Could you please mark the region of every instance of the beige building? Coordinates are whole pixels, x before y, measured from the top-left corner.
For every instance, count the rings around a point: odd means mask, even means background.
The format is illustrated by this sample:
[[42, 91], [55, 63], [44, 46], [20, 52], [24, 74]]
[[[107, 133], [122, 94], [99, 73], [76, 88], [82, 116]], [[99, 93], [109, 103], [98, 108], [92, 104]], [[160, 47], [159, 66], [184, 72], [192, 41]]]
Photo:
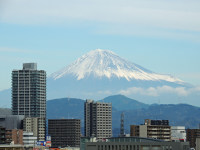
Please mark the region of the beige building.
[[45, 118], [33, 117], [28, 117], [24, 119], [23, 123], [24, 131], [28, 132], [32, 132], [34, 137], [37, 137], [38, 141], [45, 141]]
[[84, 113], [85, 123], [85, 136], [87, 137], [91, 137], [93, 136], [97, 138], [97, 139], [108, 138], [112, 136], [112, 107], [111, 103], [97, 102], [92, 101], [94, 100], [86, 100], [85, 105]]
[[158, 139], [166, 141], [171, 141], [171, 126], [169, 126], [169, 124], [168, 120], [154, 120], [146, 119], [144, 124], [142, 125], [131, 125], [130, 128], [130, 136], [134, 136], [148, 138]]

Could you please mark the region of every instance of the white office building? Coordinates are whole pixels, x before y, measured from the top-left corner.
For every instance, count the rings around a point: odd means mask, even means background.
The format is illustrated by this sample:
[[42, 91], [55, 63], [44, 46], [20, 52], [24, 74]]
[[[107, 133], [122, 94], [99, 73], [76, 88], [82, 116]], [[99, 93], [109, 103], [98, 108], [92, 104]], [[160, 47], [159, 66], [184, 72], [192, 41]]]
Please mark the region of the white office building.
[[171, 137], [172, 141], [186, 141], [186, 133], [185, 126], [172, 126], [171, 129]]

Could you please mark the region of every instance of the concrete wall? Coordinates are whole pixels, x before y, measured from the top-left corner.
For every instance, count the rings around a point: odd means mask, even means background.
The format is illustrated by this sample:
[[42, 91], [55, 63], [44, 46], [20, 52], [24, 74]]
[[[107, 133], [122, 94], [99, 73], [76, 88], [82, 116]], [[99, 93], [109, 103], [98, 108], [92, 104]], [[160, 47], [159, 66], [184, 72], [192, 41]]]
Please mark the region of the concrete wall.
[[145, 137], [146, 139], [147, 135], [147, 125], [140, 125], [139, 128], [139, 137]]

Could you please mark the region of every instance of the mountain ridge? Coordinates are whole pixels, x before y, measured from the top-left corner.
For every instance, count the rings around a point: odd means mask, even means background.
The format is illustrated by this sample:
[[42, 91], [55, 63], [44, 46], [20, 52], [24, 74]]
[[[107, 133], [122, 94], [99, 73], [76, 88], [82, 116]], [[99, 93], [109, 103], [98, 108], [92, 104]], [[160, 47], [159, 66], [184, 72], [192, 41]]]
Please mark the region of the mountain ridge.
[[115, 108], [120, 111], [127, 110], [132, 110], [144, 108], [148, 108], [150, 105], [142, 103], [136, 100], [132, 99], [120, 94], [116, 95], [112, 95], [105, 98], [101, 100], [99, 100], [97, 101], [104, 102], [108, 102], [112, 103], [112, 106], [113, 104]]
[[[186, 104], [158, 104], [146, 105], [149, 107], [142, 107], [144, 105], [138, 101], [121, 95], [112, 95], [104, 98], [104, 100], [113, 98], [111, 100], [117, 102], [112, 104], [112, 126], [114, 135], [118, 135], [119, 130], [120, 126], [120, 118], [122, 111], [125, 115], [125, 130], [129, 132], [129, 128], [131, 124], [140, 124], [144, 123], [144, 119], [153, 119], [158, 120], [162, 119], [165, 120], [169, 120], [171, 126], [186, 126], [186, 128], [197, 128], [200, 121], [199, 115], [200, 113], [200, 107], [190, 105]], [[77, 98], [71, 98], [63, 98], [48, 100], [47, 103], [47, 119], [81, 119], [81, 125], [83, 128], [84, 122], [84, 104], [85, 100]], [[129, 108], [130, 104], [130, 101], [137, 102], [142, 105], [132, 109]], [[7, 114], [7, 115], [11, 114], [11, 109], [0, 109], [0, 114]], [[121, 105], [120, 111], [118, 109], [119, 105]]]
[[[200, 119], [198, 115], [200, 112], [200, 107], [198, 107], [186, 104], [156, 104], [148, 105], [148, 107], [141, 107], [130, 109], [129, 108], [131, 98], [126, 97], [119, 95], [114, 95], [110, 97], [105, 97], [104, 99], [114, 98], [113, 101], [117, 99], [116, 103], [112, 103], [112, 126], [114, 134], [115, 135], [119, 135], [118, 130], [119, 132], [120, 124], [120, 118], [122, 111], [125, 115], [125, 120], [124, 122], [125, 126], [125, 130], [129, 132], [129, 129], [130, 125], [134, 124], [138, 125], [144, 123], [144, 119], [161, 120], [169, 120], [171, 126], [186, 126], [186, 128], [198, 128], [198, 125], [200, 121]], [[48, 119], [81, 119], [81, 125], [83, 128], [84, 122], [84, 104], [85, 100], [72, 98], [64, 98], [60, 99], [56, 99], [47, 101], [47, 115]], [[118, 108], [118, 102], [119, 104], [123, 103], [125, 104], [120, 106], [122, 106], [120, 110], [116, 109]], [[61, 103], [58, 101], [62, 101]], [[126, 98], [128, 99], [123, 99]], [[137, 100], [132, 100], [135, 101]]]

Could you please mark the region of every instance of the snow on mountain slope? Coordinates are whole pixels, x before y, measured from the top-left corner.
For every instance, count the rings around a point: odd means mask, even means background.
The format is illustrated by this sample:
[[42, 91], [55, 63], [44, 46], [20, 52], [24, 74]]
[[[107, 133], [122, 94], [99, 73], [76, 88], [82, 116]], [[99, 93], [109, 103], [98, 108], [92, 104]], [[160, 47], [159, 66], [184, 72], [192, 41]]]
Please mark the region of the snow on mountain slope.
[[70, 74], [74, 76], [79, 80], [83, 79], [88, 76], [93, 75], [98, 78], [105, 77], [109, 78], [113, 77], [124, 78], [129, 81], [134, 80], [145, 80], [154, 81], [165, 80], [163, 81], [182, 83], [183, 81], [168, 75], [157, 74], [138, 65], [128, 61], [120, 57], [111, 51], [107, 50], [104, 50], [99, 49], [91, 51], [90, 52], [77, 59], [75, 62], [59, 71], [54, 73], [49, 77], [55, 80], [62, 78]]

